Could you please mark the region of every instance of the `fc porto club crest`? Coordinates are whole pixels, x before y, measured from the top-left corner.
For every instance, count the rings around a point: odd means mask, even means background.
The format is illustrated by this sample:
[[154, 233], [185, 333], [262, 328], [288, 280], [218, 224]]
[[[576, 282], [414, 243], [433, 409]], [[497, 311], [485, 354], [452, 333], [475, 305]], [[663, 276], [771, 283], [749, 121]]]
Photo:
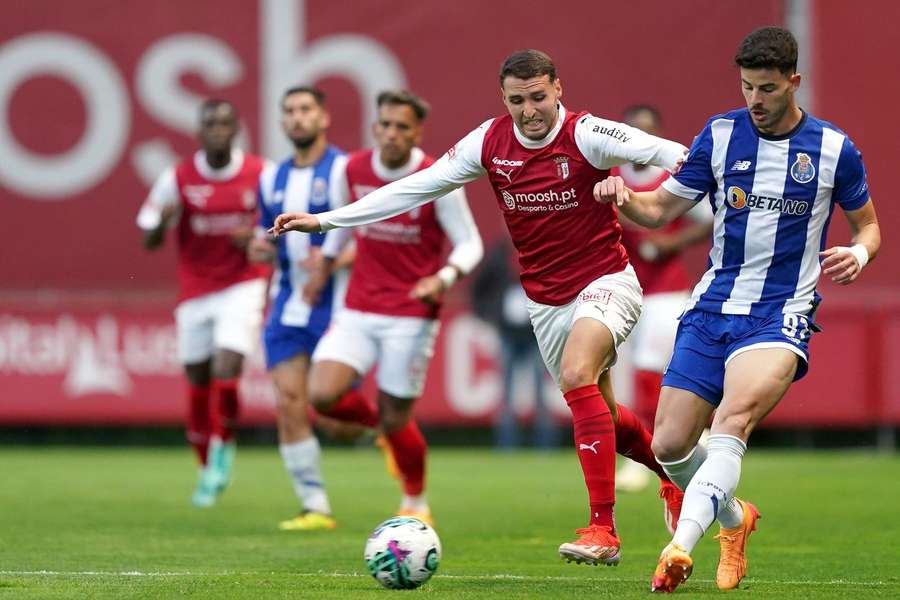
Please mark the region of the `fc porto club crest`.
[[553, 159], [557, 166], [557, 173], [560, 178], [564, 180], [568, 178], [569, 174], [568, 156], [558, 156]]
[[791, 177], [797, 182], [803, 184], [808, 183], [814, 179], [816, 173], [815, 168], [809, 155], [805, 153], [797, 153], [797, 157], [790, 170]]
[[316, 177], [313, 181], [312, 186], [311, 199], [311, 203], [316, 204], [325, 204], [328, 200], [328, 183], [324, 178]]

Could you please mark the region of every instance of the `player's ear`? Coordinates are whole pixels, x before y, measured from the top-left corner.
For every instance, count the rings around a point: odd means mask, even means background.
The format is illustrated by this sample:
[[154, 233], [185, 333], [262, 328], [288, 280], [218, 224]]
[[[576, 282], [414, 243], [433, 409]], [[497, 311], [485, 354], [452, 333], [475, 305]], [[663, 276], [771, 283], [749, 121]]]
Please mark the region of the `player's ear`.
[[794, 72], [789, 78], [791, 85], [792, 90], [795, 92], [799, 89], [802, 79], [802, 74]]
[[556, 92], [558, 98], [562, 98], [562, 90], [561, 83], [559, 78], [557, 78], [553, 83], [554, 88]]

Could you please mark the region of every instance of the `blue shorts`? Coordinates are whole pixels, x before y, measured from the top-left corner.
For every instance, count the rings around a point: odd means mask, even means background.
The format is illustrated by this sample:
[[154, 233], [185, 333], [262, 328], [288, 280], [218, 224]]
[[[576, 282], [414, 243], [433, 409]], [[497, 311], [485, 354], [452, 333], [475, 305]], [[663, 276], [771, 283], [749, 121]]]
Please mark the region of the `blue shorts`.
[[277, 365], [300, 354], [311, 356], [322, 335], [308, 328], [287, 326], [269, 320], [263, 334], [263, 340], [265, 349], [267, 370], [271, 370]]
[[672, 357], [663, 377], [662, 385], [687, 390], [700, 396], [714, 406], [718, 406], [722, 399], [726, 366], [731, 358], [744, 351], [762, 348], [784, 348], [793, 352], [800, 358], [794, 380], [799, 380], [807, 373], [809, 356], [808, 343], [812, 331], [817, 330], [806, 315], [788, 314], [761, 317], [712, 313], [695, 309], [687, 312], [681, 317], [677, 333]]

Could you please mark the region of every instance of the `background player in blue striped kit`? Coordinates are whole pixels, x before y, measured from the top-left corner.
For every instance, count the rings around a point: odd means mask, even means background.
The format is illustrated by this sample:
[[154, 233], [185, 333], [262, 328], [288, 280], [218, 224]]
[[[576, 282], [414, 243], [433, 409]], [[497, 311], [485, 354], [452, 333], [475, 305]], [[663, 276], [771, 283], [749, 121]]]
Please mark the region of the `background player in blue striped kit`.
[[[663, 551], [651, 584], [654, 591], [671, 592], [692, 572], [691, 551], [714, 520], [720, 520], [720, 556], [716, 582], [721, 589], [735, 588], [746, 573], [745, 545], [759, 515], [754, 505], [734, 497], [748, 437], [762, 418], [776, 406], [792, 382], [805, 375], [808, 367], [808, 341], [815, 328], [812, 317], [819, 300], [815, 287], [821, 272], [842, 286], [853, 282], [880, 247], [880, 233], [860, 154], [843, 131], [801, 110], [795, 99], [802, 78], [796, 71], [798, 45], [789, 30], [766, 26], [747, 35], [736, 56], [747, 108], [712, 117], [696, 139], [681, 170], [653, 192], [633, 193], [615, 176], [596, 185], [594, 194], [598, 201], [616, 201], [631, 220], [655, 228], [676, 218], [708, 194], [715, 216], [708, 270], [697, 285], [682, 317], [671, 362], [664, 377], [653, 441], [654, 454], [672, 480], [685, 491], [683, 509], [673, 540]], [[827, 229], [836, 203], [843, 210], [852, 231], [851, 246], [826, 248]], [[716, 413], [706, 451], [696, 441], [714, 409]]]

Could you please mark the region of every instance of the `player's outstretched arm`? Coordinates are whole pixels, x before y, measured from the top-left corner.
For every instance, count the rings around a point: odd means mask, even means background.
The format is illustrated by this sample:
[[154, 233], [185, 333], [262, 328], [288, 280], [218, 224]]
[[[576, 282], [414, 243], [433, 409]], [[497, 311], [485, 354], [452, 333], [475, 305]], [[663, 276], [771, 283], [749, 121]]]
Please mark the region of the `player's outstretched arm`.
[[307, 232], [328, 231], [340, 227], [353, 227], [385, 220], [414, 209], [438, 198], [487, 173], [481, 163], [481, 149], [485, 132], [490, 120], [465, 137], [440, 159], [427, 168], [407, 176], [375, 190], [353, 203], [331, 211], [319, 213], [315, 216], [300, 213], [280, 215], [275, 221], [272, 233], [278, 235], [287, 231], [302, 231]]
[[872, 200], [870, 197], [866, 204], [855, 210], [845, 211], [852, 235], [851, 241], [852, 245], [848, 247], [842, 246], [831, 247], [820, 253], [823, 260], [821, 265], [823, 274], [839, 285], [848, 285], [858, 278], [863, 268], [877, 255], [881, 241], [880, 229]]
[[667, 224], [688, 211], [696, 205], [695, 201], [688, 199], [682, 198], [661, 187], [649, 192], [635, 192], [626, 186], [623, 179], [618, 176], [611, 176], [596, 184], [594, 188], [594, 197], [597, 202], [610, 203], [614, 202], [629, 219], [638, 224], [650, 228], [658, 228]]
[[275, 218], [273, 227], [266, 231], [267, 233], [276, 237], [290, 231], [297, 231], [307, 233], [321, 232], [321, 226], [318, 218], [314, 215], [306, 213], [282, 213]]

